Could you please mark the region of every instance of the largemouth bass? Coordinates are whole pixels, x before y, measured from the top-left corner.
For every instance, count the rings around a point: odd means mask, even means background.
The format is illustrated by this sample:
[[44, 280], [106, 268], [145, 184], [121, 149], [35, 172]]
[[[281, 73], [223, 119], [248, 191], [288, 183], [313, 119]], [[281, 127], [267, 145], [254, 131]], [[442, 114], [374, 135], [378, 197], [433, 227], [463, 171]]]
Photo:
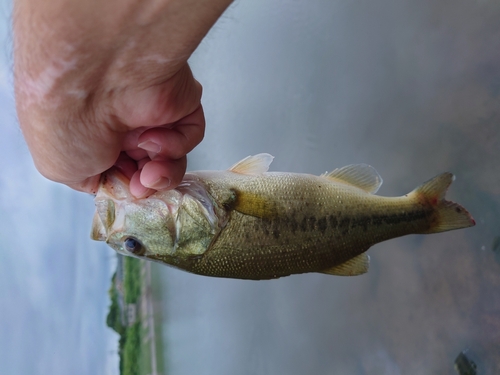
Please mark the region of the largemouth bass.
[[382, 179], [373, 167], [364, 164], [347, 166], [319, 176], [289, 173], [267, 172], [273, 157], [268, 154], [258, 154], [244, 159], [226, 171], [199, 171], [187, 173], [179, 186], [175, 190], [159, 191], [144, 199], [135, 199], [128, 190], [129, 180], [117, 170], [112, 170], [103, 175], [95, 200], [96, 208], [92, 229], [92, 239], [104, 241], [119, 253], [164, 263], [199, 275], [245, 279], [272, 279], [294, 274], [317, 272], [335, 275], [359, 275], [368, 271], [369, 259], [365, 252], [376, 243], [408, 234], [428, 234], [475, 226], [474, 218], [461, 206], [443, 198], [454, 178], [451, 173], [444, 173], [428, 181], [408, 194], [400, 197], [384, 197], [374, 195], [382, 183]]

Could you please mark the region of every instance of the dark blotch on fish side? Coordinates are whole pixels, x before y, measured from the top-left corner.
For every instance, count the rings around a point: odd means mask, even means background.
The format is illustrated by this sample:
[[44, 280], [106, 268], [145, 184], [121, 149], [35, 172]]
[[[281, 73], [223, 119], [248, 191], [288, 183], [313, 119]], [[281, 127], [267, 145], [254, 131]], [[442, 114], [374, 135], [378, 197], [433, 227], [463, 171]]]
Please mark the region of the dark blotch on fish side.
[[455, 369], [459, 375], [477, 375], [477, 367], [475, 363], [471, 360], [469, 359], [465, 353], [467, 351], [462, 351], [457, 357], [454, 362], [455, 366], [454, 365]]
[[307, 229], [307, 219], [304, 217], [301, 222], [300, 225], [300, 230], [304, 232], [307, 231], [308, 227]]
[[314, 216], [310, 216], [312, 217], [309, 217], [308, 222], [308, 226], [310, 230], [314, 230], [315, 228], [316, 218]]
[[366, 232], [368, 231], [368, 227], [370, 220], [369, 218], [362, 218], [364, 219], [360, 219], [354, 222], [353, 226], [361, 226], [363, 227], [363, 231]]
[[262, 222], [264, 223], [263, 227], [264, 233], [266, 236], [269, 236], [270, 232], [269, 231], [269, 227], [266, 221]]
[[330, 228], [334, 229], [337, 228], [338, 224], [338, 220], [337, 220], [336, 216], [332, 215], [329, 215], [328, 220]]
[[[405, 212], [397, 215], [382, 215], [372, 216], [371, 219], [374, 225], [379, 225], [390, 224], [388, 225], [399, 224], [405, 222], [410, 222], [427, 219], [429, 212], [421, 210], [423, 211], [416, 211], [409, 213]], [[359, 225], [357, 222], [355, 226]]]
[[317, 224], [319, 229], [320, 230], [322, 234], [324, 234], [327, 228], [327, 218], [325, 217], [323, 217], [319, 219]]
[[346, 235], [349, 231], [350, 223], [350, 219], [348, 218], [344, 218], [340, 220], [339, 224], [339, 228], [342, 232], [341, 231], [342, 235]]
[[273, 236], [275, 239], [279, 239], [280, 235], [281, 235], [280, 230], [280, 229], [282, 225], [286, 225], [286, 222], [289, 220], [278, 218], [269, 221], [269, 231]]
[[289, 222], [289, 224], [291, 228], [292, 233], [295, 234], [298, 228], [298, 224], [294, 216], [293, 215]]

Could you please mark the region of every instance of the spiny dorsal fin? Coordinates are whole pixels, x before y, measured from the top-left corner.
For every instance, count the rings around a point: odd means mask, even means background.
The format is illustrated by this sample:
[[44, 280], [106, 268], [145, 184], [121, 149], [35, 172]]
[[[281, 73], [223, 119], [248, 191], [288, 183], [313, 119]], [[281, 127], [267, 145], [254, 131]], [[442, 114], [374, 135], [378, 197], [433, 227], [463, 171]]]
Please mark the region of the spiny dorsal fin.
[[355, 164], [336, 169], [331, 172], [322, 174], [321, 177], [324, 177], [335, 180], [355, 186], [371, 194], [376, 193], [382, 184], [383, 180], [376, 170], [372, 166], [365, 164]]
[[367, 272], [369, 267], [369, 261], [370, 259], [368, 255], [363, 253], [341, 264], [326, 270], [321, 271], [321, 273], [340, 276], [354, 276], [363, 274]]
[[265, 153], [261, 153], [256, 155], [246, 157], [232, 166], [229, 170], [236, 173], [251, 175], [257, 175], [262, 174], [268, 171], [269, 167], [272, 162], [274, 158], [272, 155]]

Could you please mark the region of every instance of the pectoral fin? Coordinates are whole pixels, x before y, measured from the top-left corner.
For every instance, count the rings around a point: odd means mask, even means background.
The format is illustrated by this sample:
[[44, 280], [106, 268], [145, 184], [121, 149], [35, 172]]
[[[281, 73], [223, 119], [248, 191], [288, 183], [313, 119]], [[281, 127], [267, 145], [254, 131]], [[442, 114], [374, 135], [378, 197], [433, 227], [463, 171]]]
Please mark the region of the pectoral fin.
[[277, 210], [275, 202], [268, 197], [257, 194], [247, 192], [235, 191], [235, 198], [231, 208], [243, 214], [256, 217], [263, 219], [271, 219], [277, 216]]
[[363, 252], [362, 254], [355, 257], [341, 264], [331, 268], [321, 271], [321, 273], [340, 276], [355, 276], [363, 274], [367, 272], [369, 268], [369, 256]]

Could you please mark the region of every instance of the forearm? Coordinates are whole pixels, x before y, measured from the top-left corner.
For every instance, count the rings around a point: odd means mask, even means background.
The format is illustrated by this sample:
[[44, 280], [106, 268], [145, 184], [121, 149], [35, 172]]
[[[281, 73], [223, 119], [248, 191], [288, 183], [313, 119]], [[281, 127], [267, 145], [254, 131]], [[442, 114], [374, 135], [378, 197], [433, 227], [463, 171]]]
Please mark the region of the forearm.
[[[184, 63], [231, 1], [227, 0], [166, 0], [162, 1], [120, 0], [96, 1], [62, 0], [41, 2], [37, 0], [16, 0], [14, 12], [14, 51], [16, 74], [16, 86], [21, 89], [32, 83], [45, 83], [44, 95], [51, 87], [55, 91], [66, 83], [59, 75], [68, 80], [81, 82], [85, 88], [91, 89], [96, 79], [110, 72], [127, 71], [131, 76], [144, 75], [143, 69], [151, 70], [160, 69], [168, 78], [169, 70], [176, 71], [179, 65]], [[46, 82], [49, 74], [53, 82]]]
[[[47, 166], [49, 156], [59, 153], [54, 159], [64, 158], [65, 154], [81, 157], [111, 158], [109, 153], [118, 153], [117, 149], [112, 147], [95, 150], [68, 141], [67, 133], [75, 134], [75, 140], [83, 136], [96, 137], [96, 142], [113, 134], [117, 136], [139, 126], [160, 125], [146, 122], [155, 116], [142, 116], [129, 105], [137, 94], [138, 105], [150, 105], [149, 98], [168, 101], [176, 96], [170, 92], [141, 92], [169, 80], [184, 65], [191, 54], [231, 1], [227, 0], [167, 0], [161, 1], [123, 0], [93, 1], [65, 0], [40, 1], [36, 0], [14, 0], [14, 64], [16, 103], [20, 124], [38, 168], [47, 177], [64, 182], [64, 177], [52, 172], [57, 166]], [[177, 120], [163, 113], [157, 120], [166, 123]], [[88, 126], [98, 126], [100, 131], [88, 130]], [[74, 168], [70, 162], [65, 168]], [[100, 152], [107, 155], [95, 155]]]

